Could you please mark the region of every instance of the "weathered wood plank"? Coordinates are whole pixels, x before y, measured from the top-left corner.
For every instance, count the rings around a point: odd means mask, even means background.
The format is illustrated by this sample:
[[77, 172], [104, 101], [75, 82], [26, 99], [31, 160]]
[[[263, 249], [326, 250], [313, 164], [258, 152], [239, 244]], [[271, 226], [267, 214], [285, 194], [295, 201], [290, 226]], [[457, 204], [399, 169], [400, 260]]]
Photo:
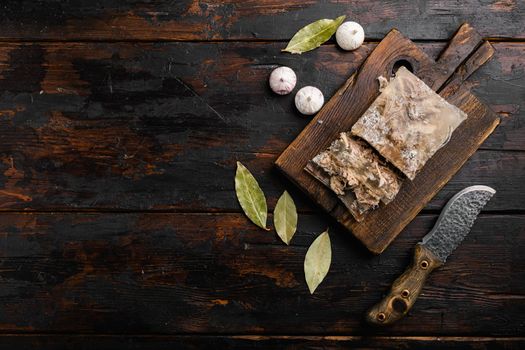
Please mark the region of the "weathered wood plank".
[[474, 92], [480, 99], [489, 104], [493, 110], [502, 116], [500, 125], [487, 141], [484, 147], [494, 149], [524, 150], [525, 140], [525, 109], [520, 101], [525, 101], [525, 45], [519, 45], [515, 43], [508, 43], [503, 45], [494, 44], [495, 52], [494, 57], [471, 76], [467, 82]]
[[289, 39], [300, 27], [320, 18], [334, 18], [345, 13], [348, 18], [362, 23], [369, 38], [381, 38], [391, 29], [396, 27], [413, 39], [448, 39], [462, 22], [469, 22], [486, 37], [525, 38], [525, 4], [520, 0], [492, 1], [472, 0], [457, 2], [439, 0], [429, 1], [386, 1], [378, 0], [362, 2], [354, 0], [306, 1], [245, 0], [223, 1], [216, 0], [203, 2], [195, 0], [169, 2], [158, 0], [143, 0], [129, 1], [113, 0], [105, 1], [102, 7], [98, 2], [80, 0], [66, 1], [19, 0], [3, 2], [0, 20], [0, 39], [94, 40], [218, 40]]
[[419, 216], [381, 256], [372, 256], [349, 234], [334, 227], [330, 228], [334, 260], [330, 272], [314, 295], [310, 295], [303, 279], [303, 261], [308, 245], [329, 224], [315, 215], [300, 215], [298, 232], [289, 247], [282, 244], [274, 232], [261, 231], [240, 214], [4, 214], [0, 223], [0, 277], [2, 281], [0, 323], [0, 332], [60, 332], [114, 334], [152, 333], [157, 334], [190, 333], [269, 334], [394, 335], [518, 335], [525, 325], [525, 258], [525, 216], [482, 215], [467, 238], [442, 268], [434, 272], [410, 314], [390, 329], [373, 329], [363, 323], [363, 313], [377, 301], [410, 260], [413, 246], [433, 226], [436, 216]]
[[[273, 205], [287, 183], [271, 169], [276, 156], [294, 139], [308, 121], [295, 112], [291, 96], [277, 97], [271, 94], [266, 83], [268, 74], [275, 65], [288, 64], [297, 71], [300, 86], [308, 84], [319, 86], [329, 97], [363, 61], [375, 44], [367, 44], [356, 52], [344, 53], [332, 46], [325, 46], [307, 55], [284, 55], [279, 52], [280, 45], [273, 43], [212, 43], [128, 44], [124, 43], [0, 44], [0, 180], [0, 209], [39, 209], [40, 210], [95, 208], [146, 210], [239, 210], [233, 191], [233, 175], [236, 159], [246, 162], [257, 176]], [[481, 182], [495, 187], [500, 192], [489, 205], [491, 210], [520, 210], [525, 208], [525, 200], [522, 195], [525, 157], [519, 150], [525, 150], [525, 90], [525, 45], [495, 42], [496, 56], [469, 79], [476, 94], [504, 116], [502, 124], [482, 147], [488, 150], [508, 150], [513, 152], [483, 151], [477, 154], [427, 208], [436, 209], [457, 190], [472, 183]], [[435, 57], [445, 44], [429, 44], [421, 45], [431, 57]]]
[[318, 348], [327, 349], [346, 349], [350, 348], [369, 349], [393, 349], [414, 350], [425, 349], [431, 350], [454, 349], [512, 349], [521, 350], [525, 344], [525, 337], [501, 337], [497, 338], [485, 337], [380, 337], [358, 336], [277, 336], [250, 335], [214, 336], [180, 335], [176, 336], [122, 335], [61, 335], [0, 335], [0, 349], [10, 350], [14, 348], [18, 350], [31, 349], [96, 349], [100, 350], [113, 349], [150, 349], [161, 350], [174, 348], [184, 350], [209, 348], [218, 349], [237, 349], [260, 348], [267, 350], [289, 350]]
[[[280, 53], [278, 44], [262, 43], [191, 44], [179, 43], [150, 45], [146, 44], [78, 44], [1, 44], [0, 49], [1, 84], [3, 117], [14, 116], [19, 111], [14, 107], [32, 102], [42, 113], [63, 112], [79, 114], [91, 112], [90, 119], [96, 119], [95, 109], [99, 114], [112, 115], [119, 111], [118, 106], [108, 106], [102, 102], [134, 99], [139, 94], [143, 96], [136, 104], [153, 113], [158, 110], [163, 97], [169, 97], [162, 90], [161, 82], [180, 77], [218, 111], [230, 117], [253, 121], [249, 126], [261, 128], [272, 137], [272, 142], [260, 142], [256, 145], [261, 152], [278, 153], [292, 140], [291, 127], [299, 130], [307, 123], [305, 118], [292, 118], [296, 115], [290, 97], [274, 97], [266, 86], [266, 79], [272, 68], [280, 64], [291, 65], [300, 77], [299, 85], [313, 84], [320, 87], [329, 97], [364, 60], [376, 44], [368, 44], [357, 52], [345, 53], [332, 46], [325, 46], [307, 55], [285, 55]], [[510, 43], [495, 43], [496, 52], [494, 57], [468, 80], [478, 96], [491, 105], [496, 112], [509, 117], [509, 125], [501, 125], [485, 146], [494, 149], [525, 150], [525, 139], [522, 124], [522, 103], [525, 69], [525, 45]], [[419, 46], [432, 57], [437, 56], [444, 44], [425, 44]], [[236, 130], [243, 135], [251, 130]], [[37, 96], [41, 90], [45, 96]]]

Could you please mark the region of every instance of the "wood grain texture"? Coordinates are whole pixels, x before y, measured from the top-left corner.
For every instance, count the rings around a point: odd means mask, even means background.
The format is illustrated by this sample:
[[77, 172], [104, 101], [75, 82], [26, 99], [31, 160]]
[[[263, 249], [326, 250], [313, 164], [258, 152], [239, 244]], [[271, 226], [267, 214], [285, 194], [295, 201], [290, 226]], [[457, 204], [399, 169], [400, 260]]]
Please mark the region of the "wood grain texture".
[[[421, 68], [418, 73], [426, 78], [427, 85], [431, 87], [433, 90], [438, 91], [450, 77], [453, 72], [464, 62], [466, 58], [472, 54], [480, 44], [482, 40], [481, 35], [469, 24], [465, 22], [451, 38], [448, 43], [447, 46], [439, 56], [439, 58], [436, 63], [427, 68], [429, 72], [421, 72]], [[477, 69], [484, 64], [481, 64], [475, 67]], [[439, 71], [439, 75], [435, 73]]]
[[366, 320], [371, 324], [378, 326], [386, 326], [398, 321], [410, 311], [424, 287], [426, 281], [431, 272], [444, 264], [431, 251], [422, 245], [418, 244], [415, 247], [413, 260], [404, 272], [393, 282], [391, 287], [386, 296], [369, 310], [367, 311]]
[[492, 58], [494, 54], [494, 48], [489, 42], [485, 41], [465, 61], [451, 76], [444, 87], [438, 90], [442, 96], [452, 96], [458, 91], [471, 75]]
[[0, 349], [10, 350], [14, 348], [19, 350], [32, 349], [90, 349], [95, 348], [99, 350], [128, 349], [152, 349], [156, 350], [173, 349], [190, 350], [207, 348], [220, 349], [241, 349], [260, 348], [268, 350], [288, 350], [320, 348], [325, 349], [346, 349], [350, 348], [369, 349], [398, 349], [409, 350], [430, 349], [428, 350], [457, 349], [463, 350], [498, 349], [521, 350], [525, 344], [525, 337], [501, 337], [497, 338], [483, 337], [435, 337], [431, 336], [411, 337], [329, 336], [270, 336], [258, 335], [210, 336], [184, 335], [170, 336], [146, 335], [0, 335]]
[[[455, 80], [459, 88], [443, 91], [441, 96], [465, 112], [469, 116], [455, 131], [446, 146], [436, 152], [412, 181], [404, 181], [394, 200], [387, 205], [382, 205], [365, 215], [364, 219], [356, 221], [347, 208], [329, 188], [325, 186], [305, 170], [307, 163], [318, 154], [325, 149], [344, 131], [348, 131], [361, 116], [380, 93], [377, 80], [379, 76], [391, 76], [397, 62], [404, 62], [423, 81], [437, 90], [451, 77], [458, 67], [472, 52], [452, 46], [465, 44], [471, 50], [476, 47], [480, 39], [479, 35], [467, 25], [462, 25], [441, 56], [446, 62], [437, 64], [411, 41], [395, 30], [391, 31], [371, 53], [356, 73], [352, 74], [343, 87], [335, 94], [277, 159], [276, 166], [281, 171], [316, 203], [350, 231], [371, 251], [377, 254], [381, 253], [401, 231], [440, 190], [474, 153], [500, 122], [498, 116], [457, 81], [471, 74], [460, 74]], [[494, 52], [481, 45], [481, 54], [474, 53], [475, 57], [481, 56], [483, 59], [468, 60], [466, 71], [473, 72], [491, 57]]]
[[[524, 247], [525, 119], [525, 30], [523, 2], [514, 0], [418, 1], [290, 1], [32, 0], [5, 0], [0, 5], [0, 205], [0, 282], [0, 349], [178, 349], [225, 348], [300, 349], [318, 348], [413, 349], [524, 349]], [[294, 188], [272, 169], [274, 160], [310, 120], [296, 114], [292, 96], [274, 97], [265, 83], [270, 71], [278, 65], [290, 65], [300, 78], [299, 85], [315, 85], [330, 97], [393, 26], [414, 39], [424, 40], [417, 45], [434, 60], [460, 23], [470, 22], [486, 37], [496, 37], [494, 58], [469, 78], [469, 87], [503, 117], [501, 126], [426, 208], [437, 211], [455, 191], [479, 181], [499, 189], [487, 209], [499, 215], [483, 215], [469, 238], [443, 268], [435, 271], [412, 313], [396, 328], [379, 332], [363, 325], [362, 316], [409, 262], [412, 247], [434, 223], [435, 215], [420, 215], [381, 257], [370, 257], [354, 238], [332, 226], [334, 254], [332, 270], [316, 295], [310, 297], [302, 281], [302, 262], [309, 243], [332, 222], [323, 216], [303, 214], [312, 210], [311, 202], [295, 190], [291, 192], [300, 210], [299, 232], [292, 247], [285, 247], [274, 234], [260, 231], [241, 215], [232, 190], [236, 159], [250, 166], [266, 192], [271, 210], [282, 190]], [[299, 27], [322, 17], [333, 18], [343, 14], [363, 24], [369, 41], [356, 52], [342, 52], [332, 41], [303, 56], [279, 53]], [[120, 211], [172, 211], [204, 213], [124, 213]], [[5, 213], [12, 210], [41, 210], [49, 213]]]
[[[0, 44], [0, 133], [2, 186], [0, 194], [2, 210], [23, 209], [51, 210], [94, 209], [166, 210], [239, 210], [233, 193], [233, 177], [236, 159], [246, 163], [259, 180], [272, 208], [282, 191], [291, 186], [271, 169], [278, 154], [297, 136], [309, 120], [298, 115], [293, 106], [293, 96], [274, 97], [267, 86], [268, 73], [278, 64], [290, 65], [301, 77], [301, 84], [317, 85], [330, 97], [376, 45], [370, 43], [353, 53], [343, 53], [333, 46], [324, 46], [308, 55], [281, 55], [279, 43], [172, 43], [168, 44], [86, 43], [7, 44]], [[491, 201], [489, 210], [519, 210], [525, 208], [525, 200], [521, 194], [524, 181], [525, 155], [518, 151], [525, 150], [525, 98], [525, 46], [512, 43], [495, 43], [495, 57], [469, 78], [469, 87], [503, 117], [503, 123], [482, 147], [487, 151], [479, 152], [429, 205], [428, 209], [437, 209], [456, 191], [476, 181], [498, 188], [500, 196]], [[437, 57], [444, 44], [428, 43], [419, 46], [431, 57]], [[296, 191], [300, 210], [313, 209]]]
[[419, 335], [508, 336], [520, 334], [525, 324], [525, 261], [522, 254], [525, 248], [525, 215], [481, 215], [467, 238], [442, 267], [432, 273], [411, 312], [391, 328], [375, 329], [364, 324], [364, 315], [410, 262], [414, 245], [431, 229], [437, 217], [433, 215], [418, 216], [382, 256], [372, 256], [354, 239], [336, 227], [330, 227], [333, 255], [331, 271], [312, 297], [304, 281], [303, 262], [307, 247], [329, 224], [317, 215], [300, 215], [299, 226], [292, 245], [285, 246], [274, 232], [267, 232], [256, 227], [241, 214], [73, 214], [3, 214], [0, 219], [1, 303], [0, 323], [3, 333], [27, 333], [174, 334], [179, 333], [212, 334], [381, 335]]
[[384, 37], [390, 28], [397, 28], [413, 39], [448, 39], [462, 22], [469, 22], [481, 31], [482, 36], [525, 39], [525, 4], [519, 0], [488, 1], [472, 0], [457, 2], [438, 0], [421, 2], [416, 0], [400, 1], [313, 0], [304, 1], [248, 0], [209, 1], [185, 0], [167, 2], [160, 0], [107, 0], [102, 3], [82, 0], [60, 1], [28, 0], [3, 0], [0, 21], [0, 38], [6, 40], [18, 39], [27, 40], [233, 40], [289, 40], [299, 28], [320, 18], [333, 18], [344, 15], [363, 24], [367, 37], [377, 39]]

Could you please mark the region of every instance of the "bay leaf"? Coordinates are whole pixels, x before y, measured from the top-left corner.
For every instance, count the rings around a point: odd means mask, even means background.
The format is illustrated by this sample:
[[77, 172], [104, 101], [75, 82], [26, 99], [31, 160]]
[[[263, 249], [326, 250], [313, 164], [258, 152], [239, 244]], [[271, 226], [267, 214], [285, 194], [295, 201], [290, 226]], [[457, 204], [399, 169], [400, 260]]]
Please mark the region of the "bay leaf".
[[285, 190], [280, 197], [278, 201], [274, 210], [274, 225], [277, 233], [283, 242], [289, 245], [292, 238], [296, 231], [297, 225], [297, 212], [295, 204], [292, 198]]
[[341, 16], [335, 19], [322, 19], [309, 24], [299, 30], [292, 38], [285, 49], [281, 51], [289, 52], [293, 54], [300, 54], [315, 49], [325, 42], [335, 33], [337, 29], [343, 22], [346, 16]]
[[257, 181], [251, 173], [242, 163], [237, 161], [237, 167], [235, 179], [235, 186], [237, 198], [244, 212], [251, 221], [258, 226], [266, 230], [270, 230], [266, 228], [267, 214], [267, 209], [266, 198]]
[[329, 270], [331, 262], [331, 246], [328, 229], [316, 238], [307, 251], [304, 262], [304, 271], [307, 284], [311, 294], [313, 294], [316, 289], [326, 276]]

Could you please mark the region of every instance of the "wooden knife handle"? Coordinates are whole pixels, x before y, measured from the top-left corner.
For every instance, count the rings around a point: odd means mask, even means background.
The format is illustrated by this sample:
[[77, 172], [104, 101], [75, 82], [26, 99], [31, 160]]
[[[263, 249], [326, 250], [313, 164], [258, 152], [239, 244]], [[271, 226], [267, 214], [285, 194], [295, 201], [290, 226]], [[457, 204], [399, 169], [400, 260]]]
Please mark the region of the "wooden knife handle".
[[422, 289], [425, 281], [430, 272], [443, 264], [435, 255], [422, 245], [416, 244], [413, 262], [402, 275], [395, 280], [387, 296], [369, 310], [366, 316], [368, 322], [375, 325], [390, 325], [401, 318], [411, 309]]

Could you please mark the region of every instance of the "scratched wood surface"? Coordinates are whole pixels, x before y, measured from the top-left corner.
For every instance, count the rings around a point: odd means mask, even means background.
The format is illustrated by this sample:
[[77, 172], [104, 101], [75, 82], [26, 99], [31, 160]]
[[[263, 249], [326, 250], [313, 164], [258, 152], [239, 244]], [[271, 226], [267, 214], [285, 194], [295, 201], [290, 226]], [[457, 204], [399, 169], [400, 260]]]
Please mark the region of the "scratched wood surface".
[[525, 5], [521, 0], [500, 0], [490, 1], [476, 0], [454, 1], [440, 0], [420, 1], [416, 0], [402, 1], [373, 0], [364, 2], [357, 0], [300, 1], [288, 0], [203, 1], [191, 0], [164, 1], [160, 0], [117, 0], [95, 1], [83, 0], [63, 1], [3, 0], [2, 6], [0, 38], [78, 40], [273, 40], [288, 40], [299, 27], [318, 19], [322, 16], [334, 18], [342, 14], [355, 19], [366, 26], [368, 37], [375, 39], [382, 38], [392, 27], [396, 27], [411, 38], [429, 40], [447, 40], [461, 22], [468, 22], [480, 30], [482, 36], [504, 38], [525, 38], [525, 27], [523, 20]]
[[[520, 349], [525, 346], [525, 258], [525, 36], [524, 3], [520, 1], [302, 1], [134, 1], [23, 1], [0, 1], [0, 301], [0, 349], [65, 348], [262, 348], [266, 349], [339, 348], [499, 348]], [[273, 162], [309, 121], [294, 111], [293, 96], [277, 97], [270, 93], [265, 80], [276, 65], [289, 65], [297, 72], [301, 85], [315, 85], [330, 97], [394, 25], [434, 60], [461, 23], [469, 21], [495, 48], [494, 58], [468, 78], [468, 86], [503, 119], [501, 125], [383, 254], [374, 256], [322, 212], [274, 169]], [[445, 265], [433, 275], [407, 319], [389, 329], [372, 329], [363, 323], [363, 312], [377, 301], [410, 260], [412, 247], [432, 226], [441, 207], [455, 192], [477, 182], [495, 187], [498, 192], [475, 225], [472, 233]], [[234, 196], [233, 175], [237, 159], [250, 168], [267, 194], [270, 212], [283, 189], [291, 191], [300, 211], [298, 234], [288, 248], [272, 233], [260, 231], [245, 219]], [[280, 50], [298, 28], [312, 20], [344, 14], [363, 23], [369, 39], [357, 52], [342, 52], [331, 41], [314, 52], [298, 56], [280, 54]], [[304, 252], [317, 234], [330, 226], [334, 258], [331, 271], [314, 296], [310, 296], [302, 276]]]

